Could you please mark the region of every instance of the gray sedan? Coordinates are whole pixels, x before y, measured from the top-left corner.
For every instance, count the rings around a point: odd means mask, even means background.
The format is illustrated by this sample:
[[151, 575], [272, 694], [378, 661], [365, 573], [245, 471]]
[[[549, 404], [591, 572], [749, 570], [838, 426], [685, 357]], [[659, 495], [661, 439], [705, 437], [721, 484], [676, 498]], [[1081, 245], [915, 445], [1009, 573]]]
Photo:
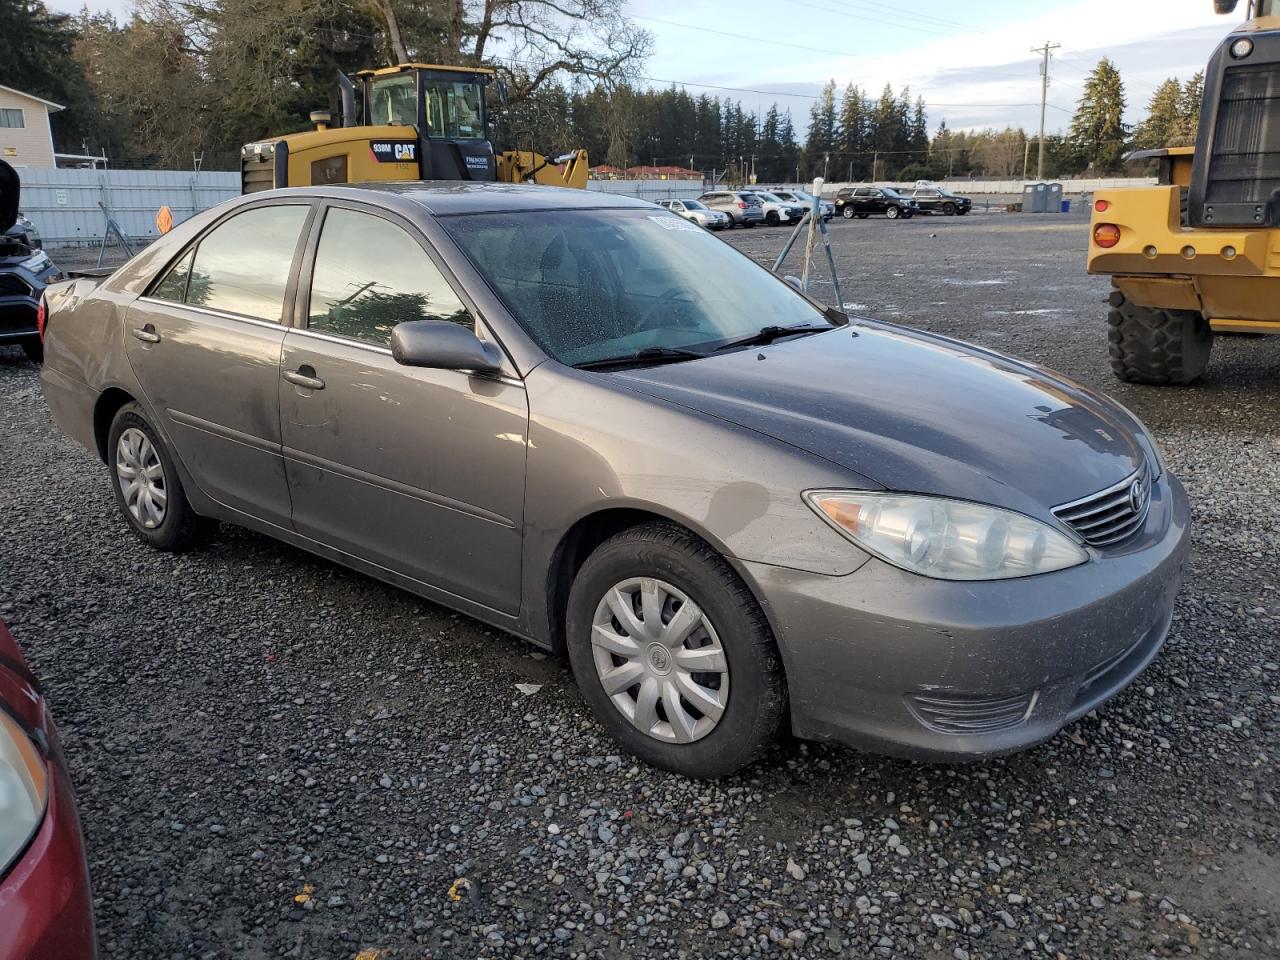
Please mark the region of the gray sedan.
[[756, 759], [783, 731], [918, 758], [979, 757], [1032, 745], [1094, 708], [1132, 682], [1165, 642], [1187, 541], [1188, 501], [1145, 429], [1126, 409], [1044, 369], [938, 336], [827, 310], [695, 225], [640, 200], [530, 185], [416, 183], [306, 188], [253, 194], [192, 217], [98, 286], [83, 278], [50, 288], [43, 387], [58, 424], [104, 461], [124, 524], [161, 551], [197, 546], [218, 520], [243, 525], [369, 574], [567, 655], [591, 712], [624, 747], [650, 763], [693, 776], [725, 775]]

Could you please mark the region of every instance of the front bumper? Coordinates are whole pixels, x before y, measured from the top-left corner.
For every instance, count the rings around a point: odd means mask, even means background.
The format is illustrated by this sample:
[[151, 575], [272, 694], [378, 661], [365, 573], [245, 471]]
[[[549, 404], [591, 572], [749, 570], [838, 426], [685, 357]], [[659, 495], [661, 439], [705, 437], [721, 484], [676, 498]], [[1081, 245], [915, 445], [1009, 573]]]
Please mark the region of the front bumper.
[[0, 264], [0, 343], [29, 339], [38, 336], [37, 315], [39, 299], [48, 283], [58, 280], [61, 275], [51, 261], [46, 260], [43, 267], [35, 271], [19, 265], [11, 259], [7, 262]]
[[877, 752], [920, 759], [977, 758], [1024, 748], [1046, 739], [1125, 688], [1157, 654], [1167, 636], [1188, 543], [1189, 509], [1181, 483], [1167, 474], [1155, 484], [1145, 528], [1125, 545], [1092, 555], [1089, 562], [1068, 570], [1017, 580], [966, 582], [933, 580], [907, 573], [873, 558], [848, 577], [828, 577], [754, 563], [741, 564], [774, 626], [786, 666], [795, 734], [807, 739], [832, 739]]
[[84, 848], [70, 782], [59, 759], [51, 763], [49, 803], [45, 819], [25, 854], [0, 881], [0, 956], [28, 960], [91, 960], [97, 955], [90, 886]]

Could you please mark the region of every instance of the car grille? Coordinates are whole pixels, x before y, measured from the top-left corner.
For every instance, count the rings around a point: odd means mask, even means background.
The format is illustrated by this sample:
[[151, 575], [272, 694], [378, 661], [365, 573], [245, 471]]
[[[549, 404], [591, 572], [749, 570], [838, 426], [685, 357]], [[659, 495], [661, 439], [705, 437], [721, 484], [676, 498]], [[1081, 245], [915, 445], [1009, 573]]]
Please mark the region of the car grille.
[[917, 695], [909, 695], [908, 700], [917, 717], [925, 726], [942, 733], [954, 735], [969, 735], [990, 734], [1013, 728], [1022, 723], [1030, 713], [1035, 697], [1035, 693], [1003, 698], [977, 699], [964, 699]]
[[[1205, 194], [1206, 222], [1222, 224], [1242, 220], [1244, 225], [1264, 224], [1264, 210], [1280, 185], [1280, 63], [1228, 68], [1224, 74]], [[1213, 217], [1214, 204], [1246, 205], [1218, 211], [1219, 217]]]
[[20, 296], [29, 297], [33, 295], [32, 288], [20, 277], [13, 274], [0, 274], [0, 296]]
[[1117, 543], [1136, 533], [1144, 524], [1150, 505], [1152, 480], [1145, 464], [1140, 469], [1120, 482], [1086, 498], [1055, 507], [1052, 513], [1074, 530], [1089, 544], [1100, 547]]

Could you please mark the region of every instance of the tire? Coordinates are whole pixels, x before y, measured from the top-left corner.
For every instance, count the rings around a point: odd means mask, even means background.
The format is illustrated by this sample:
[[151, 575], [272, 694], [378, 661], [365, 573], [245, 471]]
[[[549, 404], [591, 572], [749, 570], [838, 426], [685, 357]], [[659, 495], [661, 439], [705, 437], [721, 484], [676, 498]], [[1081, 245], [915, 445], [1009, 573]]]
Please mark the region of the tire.
[[1210, 358], [1214, 335], [1207, 321], [1197, 311], [1157, 309], [1130, 303], [1120, 290], [1113, 290], [1109, 300], [1111, 307], [1108, 317], [1108, 337], [1111, 368], [1116, 377], [1127, 382], [1160, 385], [1172, 384], [1183, 385], [1192, 383], [1204, 372]]
[[[770, 629], [751, 592], [718, 553], [684, 529], [668, 523], [652, 523], [625, 530], [598, 547], [585, 561], [571, 588], [567, 613], [567, 649], [578, 686], [597, 720], [628, 751], [653, 766], [692, 778], [724, 777], [757, 760], [779, 737], [788, 700], [781, 660]], [[662, 599], [662, 622], [665, 629], [690, 602], [698, 619], [683, 641], [673, 647], [658, 642], [645, 632], [640, 596], [651, 589]], [[615, 699], [635, 710], [648, 692], [651, 724], [646, 731], [632, 721]], [[689, 688], [721, 701], [722, 713], [702, 713], [684, 695]], [[679, 665], [694, 650], [701, 650], [708, 668], [723, 665], [723, 671], [688, 672]], [[626, 667], [621, 680], [636, 679], [634, 685], [607, 693], [600, 674]], [[608, 597], [617, 590], [616, 603], [626, 603], [631, 625], [644, 644], [633, 643]], [[680, 721], [674, 723], [666, 705], [674, 694]], [[607, 647], [593, 638], [614, 637], [621, 647]], [[612, 650], [635, 651], [634, 659]]]
[[914, 215], [914, 211], [908, 210], [904, 210], [902, 213], [902, 219], [911, 219]]
[[29, 362], [36, 365], [42, 365], [44, 356], [43, 343], [38, 339], [22, 341], [21, 346]]
[[852, 219], [855, 215], [855, 210], [850, 206], [845, 205], [842, 209], [842, 216], [846, 219]]
[[885, 213], [886, 218], [892, 220], [898, 219], [901, 214], [900, 209], [896, 206], [890, 206], [886, 208]]
[[[128, 526], [141, 541], [158, 550], [168, 552], [183, 552], [204, 543], [216, 527], [216, 521], [197, 515], [188, 502], [172, 457], [139, 404], [132, 402], [122, 406], [111, 423], [107, 444], [109, 473], [117, 505]], [[153, 474], [154, 466], [144, 471], [133, 468], [136, 472], [145, 472], [150, 479], [146, 496], [139, 494], [132, 507], [126, 497], [122, 470], [129, 467], [130, 460], [134, 464], [154, 464], [159, 466], [158, 483]], [[154, 513], [146, 508], [147, 501], [161, 510], [158, 522]], [[155, 504], [157, 492], [163, 497], [161, 504]], [[128, 434], [126, 444], [122, 448], [122, 439]]]
[[957, 213], [957, 208], [955, 204], [949, 202], [942, 205], [942, 213], [946, 216], [955, 216]]
[[780, 222], [780, 218], [777, 212], [773, 211], [769, 211], [766, 216], [766, 221], [769, 226], [777, 226]]

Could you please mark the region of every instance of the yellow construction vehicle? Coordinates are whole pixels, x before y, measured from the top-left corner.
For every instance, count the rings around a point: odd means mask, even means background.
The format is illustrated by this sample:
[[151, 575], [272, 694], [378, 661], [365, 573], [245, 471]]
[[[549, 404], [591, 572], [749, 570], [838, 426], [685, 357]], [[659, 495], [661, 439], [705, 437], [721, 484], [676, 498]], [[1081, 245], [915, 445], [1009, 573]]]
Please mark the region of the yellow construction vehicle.
[[275, 137], [243, 146], [241, 156], [243, 193], [289, 186], [414, 179], [527, 182], [586, 189], [588, 162], [584, 149], [550, 159], [530, 150], [511, 150], [496, 155], [488, 134], [490, 118], [485, 93], [495, 77], [490, 68], [409, 63], [387, 68], [359, 71], [353, 79], [339, 74], [341, 111], [338, 125], [333, 125], [328, 110], [310, 114], [316, 130]]
[[[1207, 366], [1215, 332], [1280, 334], [1280, 0], [1252, 0], [1247, 21], [1232, 31], [1214, 52], [1208, 64], [1195, 147], [1147, 151], [1132, 156], [1159, 161], [1159, 185], [1149, 188], [1098, 190], [1094, 196], [1088, 262], [1088, 272], [1112, 276], [1108, 335], [1112, 370], [1121, 380], [1153, 384], [1188, 384], [1197, 378]], [[1237, 0], [1215, 0], [1215, 10], [1226, 15], [1235, 9]]]

